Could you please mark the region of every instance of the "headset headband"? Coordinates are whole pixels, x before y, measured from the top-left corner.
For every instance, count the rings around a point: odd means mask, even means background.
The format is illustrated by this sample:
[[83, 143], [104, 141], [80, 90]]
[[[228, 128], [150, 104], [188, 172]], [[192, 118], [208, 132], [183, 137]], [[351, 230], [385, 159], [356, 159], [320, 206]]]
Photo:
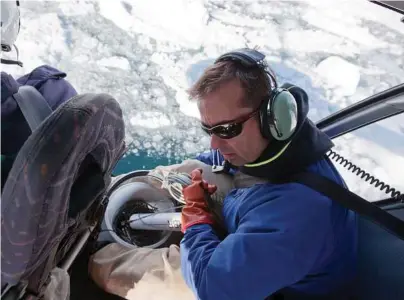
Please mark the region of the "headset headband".
[[246, 48], [242, 48], [244, 49], [239, 49], [229, 52], [226, 53], [220, 56], [215, 62], [215, 63], [220, 61], [231, 60], [240, 62], [243, 66], [248, 67], [255, 67], [259, 65], [265, 58], [265, 55], [255, 50]]
[[241, 64], [243, 67], [250, 68], [259, 68], [263, 70], [269, 76], [271, 83], [271, 88], [277, 88], [276, 80], [273, 74], [267, 69], [267, 65], [265, 62], [265, 55], [262, 53], [254, 49], [244, 48], [240, 48], [242, 49], [237, 49], [226, 53], [217, 58], [214, 63], [225, 61], [234, 61]]

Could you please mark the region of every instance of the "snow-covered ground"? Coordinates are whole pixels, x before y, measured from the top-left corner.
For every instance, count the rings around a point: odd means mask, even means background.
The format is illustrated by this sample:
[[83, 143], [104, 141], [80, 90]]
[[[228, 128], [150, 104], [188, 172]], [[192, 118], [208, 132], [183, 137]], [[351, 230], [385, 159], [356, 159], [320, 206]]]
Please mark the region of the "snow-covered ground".
[[[146, 148], [150, 155], [177, 157], [198, 152], [208, 147], [210, 141], [199, 131], [197, 106], [187, 100], [186, 89], [217, 56], [230, 49], [247, 46], [256, 46], [267, 55], [268, 61], [277, 74], [280, 82], [288, 81], [301, 86], [309, 93], [311, 107], [310, 116], [315, 122], [337, 110], [404, 81], [404, 26], [398, 14], [363, 0], [335, 1], [285, 1], [175, 0], [79, 1], [67, 0], [63, 1], [22, 1], [22, 26], [17, 43], [24, 68], [2, 66], [3, 70], [15, 75], [23, 74], [42, 64], [50, 64], [67, 72], [69, 81], [81, 92], [106, 92], [116, 97], [122, 106], [125, 116], [128, 142], [133, 150]], [[335, 140], [337, 150], [358, 165], [394, 186], [404, 191], [404, 114]], [[377, 199], [380, 193], [348, 174], [347, 180], [352, 190], [372, 199]]]

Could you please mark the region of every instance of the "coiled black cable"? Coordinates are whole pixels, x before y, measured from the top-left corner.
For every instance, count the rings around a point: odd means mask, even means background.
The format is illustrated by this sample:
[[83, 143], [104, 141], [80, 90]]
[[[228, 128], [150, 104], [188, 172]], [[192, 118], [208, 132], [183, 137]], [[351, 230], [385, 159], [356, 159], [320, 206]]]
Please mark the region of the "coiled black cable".
[[327, 151], [327, 156], [337, 162], [345, 168], [358, 176], [366, 182], [368, 182], [372, 185], [384, 192], [391, 197], [404, 202], [404, 194], [382, 181], [374, 177], [374, 176], [357, 166], [341, 155], [332, 150]]

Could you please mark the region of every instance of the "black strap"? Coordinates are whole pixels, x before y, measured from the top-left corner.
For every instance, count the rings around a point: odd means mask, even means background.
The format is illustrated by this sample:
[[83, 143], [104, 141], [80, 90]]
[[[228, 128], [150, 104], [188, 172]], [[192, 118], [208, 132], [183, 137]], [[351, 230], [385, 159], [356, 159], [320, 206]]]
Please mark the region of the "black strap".
[[361, 215], [370, 221], [382, 227], [404, 241], [404, 221], [397, 218], [375, 205], [329, 179], [317, 174], [308, 172], [305, 172], [294, 175], [289, 181], [296, 182], [307, 186], [319, 192], [342, 205], [348, 209], [353, 211]]
[[1, 58], [1, 62], [2, 64], [13, 65], [17, 65], [21, 67], [23, 67], [23, 63], [17, 60], [13, 60], [5, 59]]
[[12, 96], [17, 103], [32, 132], [52, 113], [52, 110], [48, 103], [42, 95], [35, 88], [31, 86], [26, 85], [24, 86], [20, 86], [18, 92]]

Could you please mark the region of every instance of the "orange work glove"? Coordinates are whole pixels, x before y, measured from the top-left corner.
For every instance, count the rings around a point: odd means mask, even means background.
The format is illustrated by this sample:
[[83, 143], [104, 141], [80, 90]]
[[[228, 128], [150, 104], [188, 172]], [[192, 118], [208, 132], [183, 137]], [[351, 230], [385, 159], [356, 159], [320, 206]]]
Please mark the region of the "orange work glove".
[[181, 231], [184, 233], [188, 227], [197, 224], [209, 224], [214, 225], [214, 219], [209, 212], [208, 206], [205, 197], [212, 195], [216, 191], [217, 187], [208, 183], [202, 179], [202, 169], [194, 169], [191, 173], [192, 184], [188, 186], [183, 189], [183, 194], [186, 204], [182, 209], [181, 226]]

